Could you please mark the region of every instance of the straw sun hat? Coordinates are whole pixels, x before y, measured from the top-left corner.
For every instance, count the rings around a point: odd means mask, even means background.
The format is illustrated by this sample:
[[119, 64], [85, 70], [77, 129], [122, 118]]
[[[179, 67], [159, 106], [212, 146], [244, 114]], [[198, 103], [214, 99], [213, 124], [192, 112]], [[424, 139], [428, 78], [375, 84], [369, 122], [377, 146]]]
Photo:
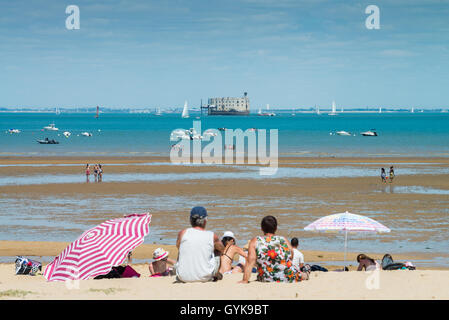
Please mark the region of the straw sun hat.
[[168, 257], [169, 253], [170, 252], [166, 251], [162, 248], [158, 248], [154, 251], [153, 255], [153, 259], [156, 261], [158, 261], [167, 257]]

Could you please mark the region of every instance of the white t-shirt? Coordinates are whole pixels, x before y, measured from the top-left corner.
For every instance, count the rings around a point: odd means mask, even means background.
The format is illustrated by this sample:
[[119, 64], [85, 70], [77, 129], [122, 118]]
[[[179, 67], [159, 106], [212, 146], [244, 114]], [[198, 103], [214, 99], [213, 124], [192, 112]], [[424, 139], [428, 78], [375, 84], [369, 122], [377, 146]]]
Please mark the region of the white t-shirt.
[[301, 263], [304, 264], [304, 257], [302, 253], [298, 250], [295, 248], [293, 248], [293, 259], [292, 264], [298, 267], [298, 269]]
[[210, 231], [188, 228], [183, 235], [180, 243], [178, 261], [176, 265], [176, 273], [180, 280], [184, 282], [207, 281], [212, 280], [216, 264], [214, 257], [214, 233]]

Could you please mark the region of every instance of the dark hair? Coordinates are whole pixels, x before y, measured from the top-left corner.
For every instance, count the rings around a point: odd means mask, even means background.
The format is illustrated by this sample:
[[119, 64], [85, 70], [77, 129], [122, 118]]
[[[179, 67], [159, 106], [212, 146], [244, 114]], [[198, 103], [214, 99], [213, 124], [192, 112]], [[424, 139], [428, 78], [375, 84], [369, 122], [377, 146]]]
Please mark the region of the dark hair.
[[291, 244], [293, 247], [297, 247], [299, 243], [298, 239], [295, 237], [291, 239]]
[[275, 233], [277, 229], [277, 221], [275, 217], [273, 216], [267, 216], [263, 218], [261, 224], [261, 228], [264, 233]]
[[364, 254], [359, 254], [357, 257], [357, 262], [360, 262], [360, 260], [364, 260], [365, 259], [369, 260], [373, 263], [375, 263], [375, 260], [369, 257]]
[[225, 248], [229, 241], [230, 242], [232, 240], [234, 240], [234, 238], [230, 237], [223, 237], [222, 240], [223, 246], [224, 244]]

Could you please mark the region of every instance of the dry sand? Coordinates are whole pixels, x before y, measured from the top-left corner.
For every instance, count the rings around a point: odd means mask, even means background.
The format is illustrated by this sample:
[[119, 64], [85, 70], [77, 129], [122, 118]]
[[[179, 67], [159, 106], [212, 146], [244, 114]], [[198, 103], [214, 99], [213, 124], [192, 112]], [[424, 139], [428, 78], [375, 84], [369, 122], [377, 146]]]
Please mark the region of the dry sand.
[[205, 283], [174, 283], [176, 277], [150, 278], [146, 265], [132, 265], [141, 274], [141, 278], [135, 279], [111, 279], [58, 282], [47, 282], [42, 275], [34, 276], [14, 275], [14, 264], [0, 264], [0, 299], [62, 299], [66, 300], [71, 299], [118, 299], [183, 300], [286, 300], [311, 299], [449, 299], [449, 271], [426, 270], [406, 271], [380, 271], [376, 273], [351, 271], [347, 272], [312, 272], [310, 280], [299, 283], [263, 283], [252, 281], [248, 284], [238, 284], [243, 275], [239, 274], [225, 275], [222, 281]]

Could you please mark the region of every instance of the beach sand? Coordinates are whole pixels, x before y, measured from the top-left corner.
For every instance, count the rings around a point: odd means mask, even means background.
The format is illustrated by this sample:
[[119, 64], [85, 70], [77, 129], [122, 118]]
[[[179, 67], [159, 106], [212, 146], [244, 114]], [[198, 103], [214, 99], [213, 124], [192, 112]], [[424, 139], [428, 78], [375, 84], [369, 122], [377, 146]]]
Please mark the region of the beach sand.
[[199, 283], [175, 283], [175, 277], [149, 278], [147, 266], [142, 264], [133, 266], [142, 276], [137, 279], [109, 279], [60, 282], [47, 282], [43, 276], [14, 275], [14, 264], [0, 264], [0, 300], [15, 299], [68, 300], [75, 299], [79, 300], [94, 299], [101, 300], [105, 299], [160, 300], [291, 300], [314, 299], [350, 300], [377, 299], [387, 300], [412, 299], [449, 299], [449, 271], [433, 270], [398, 271], [380, 271], [376, 273], [351, 271], [347, 272], [312, 272], [309, 280], [298, 283], [261, 283], [254, 280], [254, 273], [249, 284], [241, 284], [237, 283], [243, 278], [241, 274], [224, 275], [223, 280], [217, 282]]
[[[201, 167], [160, 165], [168, 158], [65, 158], [43, 157], [36, 158], [2, 157], [0, 165], [23, 164], [19, 167], [0, 167], [0, 175], [9, 177], [48, 174], [83, 174], [85, 163], [123, 164], [119, 166], [104, 166], [105, 174], [103, 183], [78, 183], [8, 186], [0, 186], [0, 200], [46, 201], [49, 197], [58, 199], [67, 198], [79, 200], [92, 199], [99, 203], [103, 198], [126, 199], [132, 196], [167, 199], [182, 197], [195, 200], [209, 210], [208, 228], [220, 235], [226, 230], [231, 230], [237, 235], [240, 245], [260, 233], [260, 219], [270, 213], [278, 218], [279, 228], [277, 233], [289, 238], [297, 236], [302, 244], [314, 240], [317, 234], [302, 231], [305, 225], [325, 215], [348, 210], [355, 213], [371, 210], [377, 213], [376, 219], [394, 230], [403, 230], [379, 236], [382, 243], [405, 242], [408, 246], [398, 251], [389, 251], [397, 261], [411, 260], [419, 267], [416, 271], [381, 271], [379, 275], [379, 288], [368, 289], [365, 283], [371, 274], [363, 272], [344, 272], [312, 273], [311, 280], [297, 284], [271, 284], [252, 282], [247, 285], [237, 284], [242, 275], [226, 275], [224, 280], [214, 283], [192, 284], [173, 284], [174, 277], [149, 279], [146, 264], [133, 265], [143, 276], [139, 279], [110, 279], [81, 281], [78, 288], [68, 289], [65, 283], [49, 283], [41, 276], [15, 276], [13, 262], [16, 255], [43, 257], [57, 256], [69, 242], [50, 242], [45, 235], [57, 232], [61, 234], [69, 230], [78, 235], [85, 231], [72, 226], [86, 221], [92, 225], [133, 212], [92, 210], [88, 215], [74, 212], [69, 215], [58, 215], [58, 208], [64, 208], [64, 203], [47, 214], [50, 219], [66, 222], [66, 227], [55, 230], [47, 227], [45, 223], [24, 226], [20, 221], [0, 227], [2, 233], [8, 232], [8, 228], [28, 231], [37, 235], [36, 241], [13, 241], [3, 238], [0, 242], [0, 256], [12, 262], [0, 264], [0, 299], [309, 299], [449, 299], [449, 270], [443, 265], [420, 268], [419, 261], [449, 256], [448, 250], [416, 250], [415, 244], [424, 244], [431, 238], [446, 243], [449, 224], [446, 213], [449, 202], [446, 194], [417, 194], [392, 192], [390, 186], [381, 184], [379, 177], [307, 178], [290, 178], [262, 180], [246, 179], [232, 179], [144, 182], [107, 182], [107, 173], [183, 173], [237, 171], [235, 167]], [[435, 188], [449, 190], [449, 175], [441, 174], [400, 175], [401, 166], [449, 167], [449, 158], [378, 158], [280, 158], [280, 166], [311, 168], [344, 166], [349, 164], [363, 168], [381, 168], [394, 164], [398, 173], [393, 186]], [[170, 252], [170, 257], [176, 258], [177, 252], [174, 240], [179, 230], [188, 227], [189, 206], [172, 209], [155, 209], [149, 202], [137, 212], [151, 211], [152, 217], [150, 228], [158, 228], [158, 235], [153, 244], [143, 244], [134, 251], [133, 259], [150, 261], [154, 248], [161, 246]], [[333, 271], [341, 264], [331, 262], [343, 260], [343, 251], [331, 251], [323, 245], [312, 250], [302, 250], [307, 261], [313, 261]], [[366, 252], [361, 248], [358, 252], [351, 251], [346, 254], [351, 271], [356, 268], [355, 257], [361, 252], [380, 260], [385, 252]], [[27, 166], [25, 164], [80, 164], [80, 166]], [[426, 212], [426, 219], [419, 220], [419, 228], [409, 221], [417, 221], [417, 212]], [[22, 213], [27, 219], [32, 220], [34, 211]], [[335, 235], [324, 235], [328, 241], [337, 242]], [[151, 166], [144, 164], [149, 162], [157, 163]]]

